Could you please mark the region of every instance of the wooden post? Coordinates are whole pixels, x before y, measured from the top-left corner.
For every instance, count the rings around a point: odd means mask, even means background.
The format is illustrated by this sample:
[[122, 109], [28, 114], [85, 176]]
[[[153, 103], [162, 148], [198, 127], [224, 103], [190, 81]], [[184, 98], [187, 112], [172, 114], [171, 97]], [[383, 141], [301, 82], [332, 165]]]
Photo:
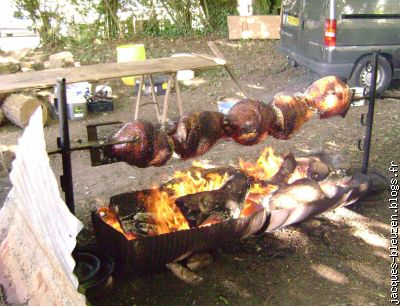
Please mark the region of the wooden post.
[[183, 104], [182, 100], [181, 95], [179, 84], [179, 82], [177, 78], [177, 74], [175, 73], [174, 79], [175, 83], [175, 87], [177, 98], [178, 105], [180, 116], [183, 116], [184, 113], [183, 108]]
[[148, 75], [149, 79], [151, 88], [151, 92], [153, 100], [155, 106], [156, 114], [158, 122], [162, 121], [161, 120], [160, 112], [158, 102], [154, 88], [154, 83], [152, 75]]
[[142, 89], [144, 82], [144, 75], [142, 75], [140, 79], [139, 89], [138, 90], [136, 102], [134, 117], [134, 120], [137, 120], [139, 112], [140, 103], [142, 94]]
[[164, 100], [162, 118], [161, 123], [163, 123], [165, 122], [167, 117], [168, 109], [169, 98], [171, 90], [172, 82], [174, 80], [176, 73], [174, 73], [170, 75], [167, 86], [167, 89]]

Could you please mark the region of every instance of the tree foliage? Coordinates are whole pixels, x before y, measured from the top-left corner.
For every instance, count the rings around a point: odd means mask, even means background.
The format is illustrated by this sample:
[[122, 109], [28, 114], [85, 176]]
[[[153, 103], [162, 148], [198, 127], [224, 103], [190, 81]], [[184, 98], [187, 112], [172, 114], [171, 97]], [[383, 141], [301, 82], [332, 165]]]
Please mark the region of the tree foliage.
[[[237, 15], [238, 0], [87, 0], [83, 1], [75, 0], [13, 0], [18, 10], [17, 14], [29, 18], [38, 32], [44, 45], [55, 44], [63, 40], [81, 41], [98, 39], [132, 38], [132, 35], [163, 35], [168, 36], [189, 35], [195, 33], [227, 33], [227, 15]], [[281, 0], [253, 0], [253, 10], [256, 15], [271, 14], [278, 14]]]

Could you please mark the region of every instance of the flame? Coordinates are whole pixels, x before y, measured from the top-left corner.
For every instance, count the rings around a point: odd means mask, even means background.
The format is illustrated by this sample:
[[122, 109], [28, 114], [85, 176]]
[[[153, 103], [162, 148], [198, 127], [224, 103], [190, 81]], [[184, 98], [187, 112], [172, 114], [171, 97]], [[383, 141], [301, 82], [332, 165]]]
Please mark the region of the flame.
[[158, 186], [151, 187], [151, 192], [142, 199], [146, 206], [147, 211], [153, 214], [156, 225], [155, 226], [155, 234], [163, 234], [175, 231], [189, 229], [189, 225], [182, 213], [176, 205], [173, 198], [169, 196], [167, 192], [159, 190]]
[[176, 182], [167, 186], [168, 189], [172, 190], [175, 198], [190, 194], [199, 193], [197, 192], [216, 190], [222, 187], [229, 177], [227, 173], [221, 175], [217, 173], [208, 173], [203, 175], [201, 171], [195, 171], [193, 174], [191, 171], [183, 172], [178, 171], [173, 175]]
[[255, 178], [255, 179], [264, 181], [268, 180], [275, 175], [278, 171], [283, 161], [281, 157], [276, 155], [271, 147], [267, 147], [261, 154], [259, 158], [257, 159], [256, 163], [240, 160], [239, 163], [241, 171], [242, 171], [251, 177]]

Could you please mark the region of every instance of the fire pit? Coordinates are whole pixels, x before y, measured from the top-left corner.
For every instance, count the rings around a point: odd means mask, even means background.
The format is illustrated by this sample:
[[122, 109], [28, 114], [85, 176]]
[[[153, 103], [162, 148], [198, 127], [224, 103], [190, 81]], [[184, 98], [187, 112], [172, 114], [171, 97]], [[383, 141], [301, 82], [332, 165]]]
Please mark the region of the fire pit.
[[169, 263], [181, 260], [196, 252], [217, 247], [230, 240], [235, 240], [297, 223], [328, 210], [353, 203], [359, 198], [368, 194], [371, 186], [370, 178], [361, 174], [349, 175], [338, 174], [339, 170], [329, 161], [329, 156], [323, 154], [295, 159], [291, 152], [278, 157], [267, 147], [256, 162], [240, 161], [238, 167], [202, 168], [197, 164], [186, 172], [176, 172], [173, 179], [160, 186], [155, 186], [150, 189], [125, 193], [111, 197], [109, 207], [104, 207], [92, 212], [93, 225], [98, 243], [116, 259], [116, 269], [127, 273], [157, 268]]

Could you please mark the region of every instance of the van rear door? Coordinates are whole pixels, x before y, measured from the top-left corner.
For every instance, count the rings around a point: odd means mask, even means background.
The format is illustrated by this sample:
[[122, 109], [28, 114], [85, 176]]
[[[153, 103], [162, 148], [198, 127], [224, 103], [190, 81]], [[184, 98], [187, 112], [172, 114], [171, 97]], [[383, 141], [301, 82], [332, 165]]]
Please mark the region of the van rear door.
[[302, 0], [283, 0], [281, 10], [282, 17], [281, 24], [281, 39], [280, 43], [282, 47], [287, 48], [293, 51], [297, 51], [298, 47], [298, 39], [300, 20], [300, 11]]
[[300, 11], [298, 39], [297, 47], [301, 54], [305, 54], [309, 58], [320, 61], [322, 60], [324, 43], [324, 30], [325, 22], [328, 17], [328, 12], [329, 0], [302, 0]]

